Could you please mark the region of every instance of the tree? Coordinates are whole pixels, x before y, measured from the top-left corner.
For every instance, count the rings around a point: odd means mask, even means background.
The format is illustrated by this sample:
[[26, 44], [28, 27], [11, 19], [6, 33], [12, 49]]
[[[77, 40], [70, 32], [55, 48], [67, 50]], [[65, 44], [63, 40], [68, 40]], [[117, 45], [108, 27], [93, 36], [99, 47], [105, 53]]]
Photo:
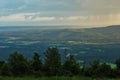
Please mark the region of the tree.
[[45, 53], [45, 71], [47, 76], [57, 76], [61, 74], [61, 57], [59, 53], [57, 48], [48, 48], [46, 52]]
[[116, 76], [120, 76], [120, 59], [117, 59], [115, 63], [116, 64], [116, 68], [115, 73], [116, 71]]
[[92, 66], [90, 67], [91, 71], [90, 69], [92, 77], [98, 77], [99, 76], [98, 69], [100, 66], [100, 61], [99, 60], [95, 60], [97, 61], [93, 61], [90, 65]]
[[5, 61], [0, 61], [0, 72], [2, 67], [5, 63]]
[[22, 76], [26, 75], [29, 70], [29, 67], [27, 59], [21, 54], [17, 52], [14, 53], [9, 56], [9, 60], [8, 61], [11, 67], [11, 70], [14, 76]]
[[80, 64], [75, 60], [73, 55], [71, 54], [67, 59], [63, 65], [63, 68], [65, 75], [71, 76], [74, 75], [79, 75], [80, 71]]
[[42, 62], [40, 58], [40, 55], [39, 54], [35, 52], [33, 57], [31, 66], [34, 74], [36, 76], [41, 76], [42, 68]]
[[93, 64], [92, 62], [91, 67], [89, 71], [92, 71], [90, 72], [92, 77], [113, 77], [112, 71], [113, 72], [110, 65], [109, 65], [105, 63], [100, 63], [100, 61], [98, 59], [97, 61], [93, 61]]
[[116, 63], [118, 71], [119, 69], [120, 71], [120, 59], [117, 59], [115, 63]]
[[101, 63], [101, 64], [98, 68], [99, 78], [100, 76], [103, 77], [112, 77], [112, 71], [111, 66], [105, 63]]
[[2, 67], [1, 68], [1, 75], [4, 76], [11, 76], [11, 72], [10, 67], [8, 63], [4, 63]]

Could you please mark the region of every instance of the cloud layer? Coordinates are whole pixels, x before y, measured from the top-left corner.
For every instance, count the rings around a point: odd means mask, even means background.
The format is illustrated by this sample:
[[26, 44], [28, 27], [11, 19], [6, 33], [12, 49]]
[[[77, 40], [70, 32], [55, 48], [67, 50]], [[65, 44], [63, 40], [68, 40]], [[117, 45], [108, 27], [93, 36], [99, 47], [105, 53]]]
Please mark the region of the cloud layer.
[[[119, 11], [120, 4], [119, 6], [120, 1], [118, 0], [0, 0], [0, 25], [13, 25], [14, 22], [14, 25], [35, 25], [69, 25], [94, 26], [99, 26], [120, 24], [120, 9]], [[27, 23], [31, 23], [32, 24], [27, 24]]]

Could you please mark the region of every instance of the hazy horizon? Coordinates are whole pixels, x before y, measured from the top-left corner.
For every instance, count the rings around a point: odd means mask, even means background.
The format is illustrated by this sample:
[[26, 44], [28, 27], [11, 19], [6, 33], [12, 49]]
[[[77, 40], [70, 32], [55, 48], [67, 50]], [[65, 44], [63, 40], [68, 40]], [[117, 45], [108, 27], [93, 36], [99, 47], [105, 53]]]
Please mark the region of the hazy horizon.
[[116, 26], [118, 25], [114, 25], [100, 26], [87, 26], [73, 25], [38, 25], [36, 26], [32, 25], [34, 26], [30, 25], [31, 26], [27, 25], [21, 25], [23, 26], [18, 25], [10, 26], [12, 25], [8, 26], [1, 26], [0, 24], [0, 28], [31, 28], [36, 29], [34, 28], [45, 29], [80, 29], [93, 28], [102, 28], [112, 26]]

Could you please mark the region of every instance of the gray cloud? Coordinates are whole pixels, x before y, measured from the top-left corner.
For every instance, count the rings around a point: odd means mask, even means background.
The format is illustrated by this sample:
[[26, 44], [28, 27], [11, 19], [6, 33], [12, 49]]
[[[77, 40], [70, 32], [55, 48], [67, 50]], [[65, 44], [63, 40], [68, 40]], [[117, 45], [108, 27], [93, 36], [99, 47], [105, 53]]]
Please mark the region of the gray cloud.
[[[120, 11], [119, 6], [120, 8], [119, 2], [120, 4], [120, 0], [83, 0], [81, 7], [83, 10], [88, 12], [89, 13], [102, 14], [108, 14], [111, 13], [109, 14], [114, 13], [119, 13]], [[79, 1], [81, 0], [77, 0]]]
[[[49, 24], [49, 23], [56, 24], [69, 24], [86, 25], [86, 24], [93, 25], [105, 25], [114, 24], [118, 24], [120, 19], [117, 18], [120, 18], [119, 13], [120, 15], [120, 8], [119, 10], [120, 4], [119, 6], [120, 1], [118, 0], [0, 0], [0, 15], [1, 21], [4, 20], [5, 22], [4, 16], [6, 19], [6, 17], [10, 19], [11, 18], [12, 18], [14, 23], [16, 19], [16, 13], [17, 15], [17, 19], [21, 19], [22, 23], [26, 25], [26, 21], [28, 23], [30, 23], [26, 20], [33, 19], [37, 18], [37, 20], [45, 20], [41, 23]], [[31, 15], [27, 15], [30, 14], [33, 13], [41, 13], [39, 14]], [[31, 23], [35, 23], [42, 24], [40, 23], [42, 22], [37, 22], [33, 21], [35, 22], [30, 22]], [[21, 14], [26, 14], [26, 13], [28, 14], [23, 16], [19, 15]], [[15, 23], [18, 25], [19, 23], [20, 22]], [[50, 20], [51, 19], [50, 23], [48, 20]], [[46, 19], [47, 21], [46, 23], [45, 21]], [[54, 17], [55, 19], [55, 20], [53, 19]], [[24, 18], [21, 18], [22, 17]]]

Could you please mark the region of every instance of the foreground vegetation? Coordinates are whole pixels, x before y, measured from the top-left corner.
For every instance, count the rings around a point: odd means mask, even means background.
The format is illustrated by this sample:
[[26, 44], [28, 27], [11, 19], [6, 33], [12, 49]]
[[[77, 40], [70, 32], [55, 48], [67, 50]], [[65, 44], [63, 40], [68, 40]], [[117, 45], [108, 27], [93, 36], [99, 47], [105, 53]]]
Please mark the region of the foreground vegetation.
[[92, 80], [92, 78], [84, 77], [44, 77], [40, 78], [28, 77], [22, 77], [24, 78], [19, 77], [13, 78], [15, 77], [0, 77], [0, 80]]
[[43, 77], [39, 78], [31, 77], [0, 77], [0, 80], [120, 80], [120, 79], [110, 78], [112, 79], [108, 78], [97, 78], [83, 77]]
[[[116, 63], [116, 67], [112, 68], [109, 64], [105, 63], [101, 63], [100, 61], [95, 61], [88, 66], [83, 66], [75, 60], [73, 55], [72, 54], [67, 57], [66, 57], [64, 62], [61, 62], [61, 56], [57, 48], [48, 48], [44, 53], [44, 60], [41, 59], [39, 54], [38, 53], [34, 53], [33, 58], [30, 60], [26, 59], [24, 55], [17, 52], [14, 53], [10, 55], [7, 61], [0, 61], [0, 80], [36, 80], [56, 80], [89, 80], [93, 79], [92, 80], [96, 79], [99, 80], [99, 78], [103, 80], [106, 80], [108, 79], [115, 80], [111, 78], [116, 78], [116, 80], [120, 77], [120, 59], [116, 60], [115, 65]], [[30, 77], [25, 77], [27, 76], [32, 76]], [[17, 78], [17, 77], [21, 77], [22, 78]], [[74, 76], [78, 76], [78, 77], [74, 77]], [[81, 76], [83, 76], [84, 77], [79, 77]], [[52, 77], [55, 76], [57, 77]], [[66, 77], [61, 77], [64, 76]]]

